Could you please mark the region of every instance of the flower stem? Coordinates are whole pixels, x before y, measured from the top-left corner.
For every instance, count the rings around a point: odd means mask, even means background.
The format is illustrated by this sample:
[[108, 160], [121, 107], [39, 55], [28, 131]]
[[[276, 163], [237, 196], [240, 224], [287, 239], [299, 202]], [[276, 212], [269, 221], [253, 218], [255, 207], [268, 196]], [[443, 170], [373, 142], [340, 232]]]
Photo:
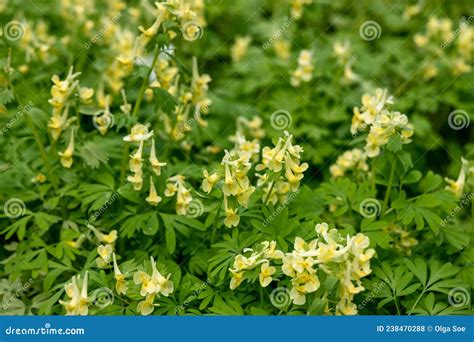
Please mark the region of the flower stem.
[[381, 212], [385, 213], [388, 203], [392, 187], [393, 180], [395, 171], [396, 162], [394, 161], [393, 160], [391, 167], [391, 168], [388, 185], [385, 195], [384, 201], [383, 204], [383, 211]]

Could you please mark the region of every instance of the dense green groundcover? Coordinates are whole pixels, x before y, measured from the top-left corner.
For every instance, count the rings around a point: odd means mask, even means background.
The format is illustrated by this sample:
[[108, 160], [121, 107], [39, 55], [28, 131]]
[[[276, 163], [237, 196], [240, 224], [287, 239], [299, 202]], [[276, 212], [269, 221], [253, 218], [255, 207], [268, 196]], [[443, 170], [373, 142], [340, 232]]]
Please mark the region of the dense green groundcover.
[[0, 1], [0, 204], [0, 313], [23, 315], [150, 315], [351, 315], [472, 314], [471, 291], [473, 283], [474, 145], [473, 141], [474, 95], [474, 35], [472, 1], [186, 0], [149, 1], [5, 0]]

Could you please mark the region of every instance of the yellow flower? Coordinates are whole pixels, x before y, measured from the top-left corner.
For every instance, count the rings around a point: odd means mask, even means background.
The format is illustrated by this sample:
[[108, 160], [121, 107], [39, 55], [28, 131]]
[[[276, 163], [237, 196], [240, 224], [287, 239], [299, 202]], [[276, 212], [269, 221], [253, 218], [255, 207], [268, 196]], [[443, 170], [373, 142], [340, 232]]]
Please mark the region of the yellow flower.
[[312, 80], [314, 68], [312, 64], [313, 55], [311, 51], [307, 50], [301, 50], [298, 59], [298, 65], [297, 69], [292, 72], [291, 76], [290, 83], [293, 87], [297, 87], [301, 85], [301, 82], [308, 82]]
[[208, 171], [204, 169], [203, 171], [204, 181], [203, 179], [202, 187], [203, 191], [209, 194], [212, 190], [213, 186], [220, 180], [220, 178], [219, 174], [215, 173], [214, 173], [211, 175], [209, 175]]
[[86, 226], [93, 231], [95, 235], [99, 240], [99, 241], [103, 242], [107, 244], [112, 244], [116, 241], [117, 237], [117, 230], [111, 230], [109, 234], [105, 234], [101, 232], [91, 225]]
[[146, 199], [147, 202], [154, 206], [158, 205], [162, 200], [163, 199], [159, 196], [157, 194], [153, 181], [152, 177], [150, 175], [150, 190], [149, 195]]
[[232, 270], [229, 271], [233, 274], [232, 275], [230, 285], [230, 289], [233, 290], [235, 289], [243, 282], [244, 278], [243, 276], [244, 272], [236, 272]]
[[124, 141], [133, 142], [139, 142], [147, 140], [153, 136], [153, 131], [149, 132], [148, 131], [148, 127], [142, 124], [137, 124], [131, 128], [131, 133], [123, 138]]
[[157, 34], [162, 22], [164, 18], [164, 12], [160, 10], [159, 14], [160, 13], [158, 17], [152, 25], [152, 26], [147, 29], [146, 30], [143, 26], [139, 26], [139, 30], [143, 33], [139, 36], [139, 42], [141, 46], [146, 46], [151, 39]]
[[150, 154], [149, 161], [152, 167], [154, 173], [158, 176], [162, 175], [161, 174], [161, 167], [165, 166], [167, 164], [165, 163], [159, 162], [159, 161], [156, 156], [155, 145], [154, 139], [152, 139], [152, 144]]
[[461, 158], [461, 167], [459, 175], [456, 181], [454, 181], [446, 177], [445, 180], [448, 184], [448, 186], [446, 186], [446, 189], [454, 194], [456, 198], [460, 199], [462, 197], [469, 168], [469, 164], [467, 160], [463, 158]]
[[126, 294], [127, 290], [127, 287], [125, 281], [125, 275], [123, 275], [118, 266], [115, 253], [113, 253], [113, 254], [114, 276], [116, 281], [116, 290], [118, 294]]
[[237, 36], [234, 44], [231, 48], [231, 53], [232, 61], [234, 62], [238, 62], [244, 57], [249, 46], [252, 40], [250, 36], [240, 37], [242, 36]]
[[63, 152], [57, 152], [60, 157], [61, 164], [66, 168], [70, 168], [71, 167], [73, 163], [74, 143], [74, 130], [72, 130], [69, 144], [65, 151]]
[[238, 225], [240, 221], [240, 217], [237, 213], [237, 209], [227, 208], [225, 210], [226, 219], [225, 217], [224, 224], [225, 226], [230, 228]]
[[142, 167], [142, 163], [143, 159], [142, 160], [143, 144], [143, 139], [140, 143], [139, 147], [135, 153], [135, 154], [130, 156], [131, 158], [129, 162], [129, 167], [131, 171], [136, 173], [136, 172], [140, 171]]
[[91, 88], [84, 87], [79, 89], [79, 96], [82, 102], [85, 103], [90, 103], [91, 101], [91, 99], [94, 93], [94, 90]]
[[272, 275], [276, 272], [276, 268], [272, 266], [271, 265], [270, 267], [268, 262], [261, 264], [261, 270], [259, 274], [259, 281], [261, 286], [264, 287], [268, 286], [271, 283], [272, 279]]
[[146, 299], [144, 301], [140, 301], [137, 306], [137, 311], [141, 313], [141, 315], [147, 315], [151, 314], [154, 310], [154, 306], [158, 306], [158, 304], [153, 304], [155, 298], [155, 294], [154, 293], [146, 295]]
[[99, 253], [100, 258], [97, 258], [96, 261], [99, 267], [102, 268], [106, 268], [110, 262], [113, 251], [113, 249], [111, 245], [100, 245], [97, 249], [98, 255]]
[[133, 176], [129, 176], [128, 175], [127, 180], [133, 184], [135, 192], [141, 190], [143, 183], [143, 177], [142, 179], [143, 173], [141, 169], [136, 172], [135, 172]]
[[162, 276], [160, 272], [157, 270], [155, 261], [154, 261], [153, 257], [150, 257], [151, 262], [152, 274], [150, 275], [145, 272], [141, 271], [136, 272], [133, 277], [134, 283], [138, 285], [141, 284], [140, 295], [144, 296], [148, 294], [159, 294], [163, 295], [167, 297], [174, 290], [173, 283], [169, 279], [170, 275], [166, 278]]
[[72, 240], [68, 241], [66, 241], [66, 244], [73, 248], [75, 248], [77, 249], [81, 247], [83, 242], [85, 241], [86, 237], [83, 233], [76, 241]]
[[176, 211], [178, 215], [186, 215], [188, 211], [189, 205], [192, 201], [192, 197], [189, 190], [185, 186], [185, 177], [181, 175], [175, 175], [175, 176], [168, 178], [166, 188], [164, 194], [166, 197], [170, 197], [176, 195], [177, 199], [176, 200]]

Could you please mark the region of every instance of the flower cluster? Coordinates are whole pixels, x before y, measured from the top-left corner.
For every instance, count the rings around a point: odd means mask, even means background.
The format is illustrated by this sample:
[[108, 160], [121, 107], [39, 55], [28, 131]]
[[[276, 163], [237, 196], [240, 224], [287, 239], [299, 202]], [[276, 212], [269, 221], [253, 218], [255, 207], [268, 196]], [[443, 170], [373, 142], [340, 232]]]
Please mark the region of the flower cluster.
[[186, 215], [188, 212], [191, 201], [192, 202], [193, 198], [188, 188], [186, 188], [185, 177], [181, 175], [176, 175], [167, 179], [166, 190], [165, 188], [164, 195], [167, 197], [171, 197], [176, 195], [176, 213], [179, 215]]
[[369, 167], [366, 162], [367, 156], [363, 151], [357, 148], [353, 149], [345, 152], [337, 158], [336, 163], [330, 166], [330, 171], [331, 175], [335, 178], [345, 176], [346, 172], [351, 170], [363, 172], [367, 172]]
[[[275, 180], [280, 181], [281, 187], [288, 187], [290, 191], [297, 191], [299, 187], [300, 182], [304, 177], [303, 172], [308, 169], [308, 163], [300, 163], [301, 154], [303, 150], [302, 146], [292, 144], [292, 135], [285, 131], [284, 136], [279, 138], [277, 143], [274, 148], [264, 147], [262, 151], [262, 160], [261, 164], [257, 165], [256, 170], [259, 171], [269, 170], [276, 174]], [[260, 176], [259, 185], [266, 185], [268, 188], [264, 190], [266, 193], [267, 200], [273, 197], [273, 189], [276, 182], [270, 181], [273, 177], [266, 175]], [[282, 184], [281, 182], [287, 183], [287, 185]]]
[[458, 28], [453, 31], [453, 24], [451, 20], [447, 18], [441, 19], [431, 16], [428, 21], [424, 35], [419, 33], [414, 35], [414, 43], [425, 53], [431, 54], [432, 59], [423, 67], [423, 76], [426, 81], [435, 78], [440, 73], [440, 62], [449, 61], [449, 66], [453, 75], [455, 76], [471, 72], [472, 70], [471, 62], [474, 51], [474, 29], [469, 25], [472, 17], [467, 20], [463, 19], [460, 23]]
[[65, 285], [65, 290], [66, 294], [69, 298], [69, 301], [60, 300], [59, 303], [64, 306], [66, 311], [66, 315], [81, 315], [83, 316], [88, 314], [89, 309], [88, 305], [90, 300], [88, 297], [88, 273], [86, 270], [82, 284], [80, 284], [81, 276], [79, 275], [72, 277], [71, 282]]
[[81, 101], [85, 102], [89, 101], [93, 94], [93, 90], [88, 88], [80, 88], [77, 78], [81, 73], [73, 73], [73, 68], [71, 67], [67, 76], [66, 79], [62, 80], [55, 74], [52, 78], [53, 85], [51, 89], [51, 97], [48, 101], [53, 107], [52, 115], [49, 121], [48, 126], [50, 130], [52, 138], [57, 141], [63, 131], [67, 129], [75, 118], [68, 118], [68, 114], [71, 103], [69, 100], [73, 95], [78, 95]]
[[235, 257], [233, 265], [229, 270], [231, 275], [230, 289], [234, 290], [246, 279], [250, 279], [250, 273], [245, 273], [255, 269], [259, 266], [259, 282], [262, 287], [267, 287], [272, 281], [272, 275], [276, 273], [276, 268], [270, 265], [270, 261], [282, 259], [284, 255], [282, 251], [276, 249], [276, 241], [264, 241], [258, 245], [255, 249], [249, 248], [244, 249], [244, 253], [251, 254], [247, 256], [240, 254]]
[[112, 256], [115, 242], [117, 238], [117, 230], [112, 230], [110, 233], [106, 234], [103, 233], [93, 226], [91, 225], [86, 226], [93, 232], [97, 239], [101, 243], [98, 247], [97, 250], [99, 256], [96, 260], [98, 267], [103, 268], [108, 268], [110, 263], [112, 260]]
[[173, 282], [169, 280], [171, 273], [166, 278], [158, 271], [155, 260], [150, 256], [151, 268], [152, 272], [150, 274], [144, 271], [138, 271], [134, 273], [133, 280], [136, 285], [141, 285], [140, 293], [145, 299], [137, 304], [137, 311], [144, 315], [152, 314], [154, 307], [160, 304], [154, 304], [155, 297], [161, 295], [168, 297], [173, 292], [174, 288]]
[[260, 140], [256, 138], [250, 141], [244, 137], [242, 124], [255, 137], [262, 137], [265, 133], [261, 127], [261, 119], [257, 117], [251, 120], [239, 118], [237, 122], [238, 130], [235, 135], [229, 138], [235, 144], [233, 149], [224, 151], [224, 156], [221, 162], [221, 168], [210, 174], [208, 170], [203, 170], [204, 179], [202, 184], [202, 188], [206, 193], [210, 193], [215, 185], [222, 179], [223, 183], [221, 187], [223, 198], [224, 210], [225, 216], [224, 223], [226, 227], [235, 227], [240, 223], [239, 206], [247, 208], [252, 194], [254, 193], [256, 188], [251, 183], [248, 174], [252, 166], [252, 161], [257, 161], [260, 150]]
[[380, 154], [381, 147], [387, 144], [390, 138], [398, 135], [402, 143], [406, 144], [411, 142], [410, 138], [413, 134], [413, 128], [408, 122], [407, 116], [398, 112], [394, 112], [387, 109], [389, 105], [393, 104], [393, 98], [387, 94], [387, 90], [380, 89], [376, 89], [374, 94], [364, 94], [362, 97], [362, 106], [359, 110], [358, 106], [354, 108], [354, 114], [352, 119], [351, 132], [354, 135], [370, 126], [370, 130], [366, 140], [365, 152], [368, 157], [373, 158]]
[[308, 50], [303, 50], [299, 52], [298, 63], [298, 67], [292, 72], [290, 82], [293, 87], [299, 87], [302, 82], [306, 83], [311, 81], [313, 77], [314, 66], [312, 61], [313, 57], [313, 53]]
[[267, 286], [271, 283], [273, 274], [279, 274], [275, 266], [270, 266], [270, 260], [274, 259], [282, 262], [281, 269], [282, 273], [290, 278], [291, 286], [290, 297], [294, 305], [302, 305], [306, 303], [306, 295], [317, 291], [321, 285], [317, 272], [321, 271], [328, 275], [336, 277], [339, 281], [339, 300], [334, 309], [336, 314], [352, 315], [357, 313], [356, 305], [352, 302], [354, 295], [364, 290], [360, 280], [371, 273], [370, 260], [375, 254], [374, 249], [369, 249], [369, 238], [361, 233], [343, 238], [335, 228], [330, 230], [327, 223], [316, 224], [315, 230], [318, 238], [309, 242], [296, 236], [293, 251], [285, 254], [281, 251], [276, 249], [276, 243], [266, 241], [262, 243], [255, 249], [248, 248], [243, 251], [249, 255], [236, 255], [233, 265], [229, 270], [231, 274], [230, 288], [235, 289], [246, 279], [250, 282], [253, 278], [250, 271], [260, 265], [259, 281], [262, 288]]
[[[185, 40], [192, 41], [198, 38], [202, 34], [203, 16], [198, 14], [192, 9], [195, 2], [197, 10], [202, 13], [203, 6], [203, 2], [197, 1], [192, 3], [182, 0], [167, 0], [163, 2], [155, 2], [157, 17], [151, 26], [146, 29], [141, 25], [138, 29], [142, 32], [138, 40], [141, 46], [145, 46], [158, 34], [161, 28], [163, 33], [167, 34], [170, 39], [174, 39], [177, 35], [176, 31], [169, 28], [173, 25], [168, 24], [171, 22], [180, 29], [182, 36]], [[166, 21], [168, 25], [163, 25]]]
[[358, 75], [354, 73], [352, 69], [352, 65], [354, 61], [354, 57], [351, 57], [351, 49], [350, 42], [346, 40], [345, 42], [336, 41], [333, 45], [333, 52], [339, 64], [343, 66], [344, 70], [342, 82], [346, 84], [349, 84], [360, 79]]
[[180, 83], [180, 76], [175, 66], [171, 64], [171, 61], [166, 60], [162, 60], [158, 63], [157, 80], [150, 85], [151, 88], [156, 87], [162, 88], [177, 99], [177, 105], [175, 106], [173, 115], [166, 113], [161, 113], [164, 118], [165, 132], [174, 140], [182, 140], [191, 129], [193, 123], [197, 123], [201, 127], [205, 127], [208, 123], [202, 118], [202, 114], [207, 115], [212, 102], [207, 93], [211, 79], [209, 74], [199, 74], [197, 59], [193, 57], [192, 74], [192, 78], [189, 85]]

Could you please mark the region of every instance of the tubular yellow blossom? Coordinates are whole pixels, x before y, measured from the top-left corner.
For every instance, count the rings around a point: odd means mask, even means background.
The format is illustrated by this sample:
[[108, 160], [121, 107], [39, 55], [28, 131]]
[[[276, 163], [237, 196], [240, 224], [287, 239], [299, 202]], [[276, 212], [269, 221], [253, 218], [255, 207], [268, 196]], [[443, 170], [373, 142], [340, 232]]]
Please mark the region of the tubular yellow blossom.
[[71, 133], [70, 141], [68, 146], [64, 152], [58, 152], [62, 166], [66, 168], [70, 168], [71, 167], [73, 163], [74, 143], [74, 130], [72, 130]]
[[89, 225], [86, 226], [93, 231], [97, 239], [101, 242], [108, 244], [113, 244], [116, 240], [118, 236], [117, 231], [118, 230], [111, 230], [109, 234], [105, 234], [101, 232], [93, 226], [89, 224]]
[[150, 163], [154, 172], [157, 176], [160, 176], [161, 174], [161, 167], [166, 166], [166, 163], [159, 162], [159, 161], [156, 156], [155, 145], [154, 139], [152, 139], [152, 143], [149, 160]]
[[146, 199], [147, 202], [154, 206], [157, 206], [162, 200], [163, 199], [159, 196], [157, 194], [153, 181], [152, 177], [150, 175], [150, 190], [149, 195]]
[[115, 253], [113, 253], [113, 254], [114, 276], [116, 281], [116, 290], [118, 294], [126, 294], [127, 290], [127, 287], [125, 281], [125, 276], [120, 270], [117, 263]]

